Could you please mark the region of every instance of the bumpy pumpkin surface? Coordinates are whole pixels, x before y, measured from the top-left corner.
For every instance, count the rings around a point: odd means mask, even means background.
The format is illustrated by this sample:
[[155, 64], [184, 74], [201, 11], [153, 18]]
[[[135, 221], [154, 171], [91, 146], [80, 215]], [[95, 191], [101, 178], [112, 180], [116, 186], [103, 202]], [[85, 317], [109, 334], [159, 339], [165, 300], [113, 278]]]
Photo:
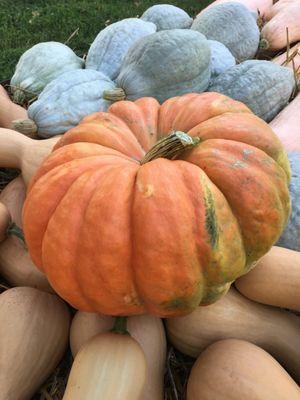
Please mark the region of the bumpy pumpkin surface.
[[127, 100], [135, 100], [139, 98], [148, 96], [156, 98], [160, 103], [171, 97], [185, 94], [191, 92], [203, 92], [208, 86], [211, 74], [210, 66], [211, 62], [210, 57], [211, 57], [210, 48], [208, 42], [204, 36], [198, 32], [184, 29], [173, 29], [158, 32], [141, 39], [134, 46], [130, 48], [124, 59], [120, 73], [116, 80], [116, 85], [124, 91]]
[[157, 26], [157, 31], [163, 30], [176, 29], [185, 29], [189, 28], [192, 24], [193, 20], [185, 11], [180, 8], [170, 4], [159, 4], [151, 7], [146, 10], [140, 18], [145, 21], [152, 22]]
[[65, 72], [77, 69], [80, 69], [84, 67], [84, 61], [80, 58], [67, 46], [62, 43], [56, 42], [43, 42], [35, 45], [25, 52], [20, 58], [16, 67], [15, 72], [11, 80], [12, 90], [15, 102], [21, 102], [25, 100], [28, 100], [40, 94], [47, 84]]
[[294, 89], [295, 83], [294, 76], [292, 70], [288, 68], [280, 66], [269, 61], [259, 60], [248, 60], [229, 69], [215, 78], [208, 89], [208, 91], [217, 92], [224, 94], [247, 105], [256, 115], [268, 122], [272, 120], [288, 102]]
[[299, 236], [300, 228], [300, 152], [289, 152], [288, 155], [290, 161], [292, 173], [291, 180], [289, 188], [291, 197], [292, 205], [292, 211], [287, 225], [284, 231], [277, 244], [278, 246], [294, 250], [300, 252], [300, 234]]
[[[277, 241], [289, 215], [290, 206], [288, 183], [290, 173], [288, 158], [279, 140], [266, 123], [258, 118], [244, 105], [218, 93], [204, 93], [172, 98], [161, 105], [153, 98], [142, 98], [135, 102], [121, 101], [112, 105], [108, 111], [91, 114], [62, 137], [49, 157], [41, 166], [31, 183], [23, 210], [23, 225], [26, 241], [33, 261], [44, 272], [57, 292], [77, 309], [113, 315], [141, 314], [147, 312], [162, 316], [185, 315], [199, 305], [215, 302], [229, 287], [231, 282], [244, 273]], [[178, 152], [176, 160], [165, 159], [157, 150], [168, 149], [169, 154], [174, 143]], [[184, 143], [193, 139], [200, 144], [185, 151]], [[186, 132], [189, 136], [177, 133], [169, 134], [174, 131]], [[164, 138], [163, 143], [155, 144], [158, 138]]]
[[213, 40], [208, 40], [211, 52], [211, 77], [214, 78], [220, 74], [224, 72], [230, 68], [236, 65], [235, 59], [231, 53], [227, 48], [227, 47], [220, 42]]
[[257, 51], [259, 43], [259, 29], [255, 19], [249, 10], [243, 4], [231, 2], [233, 3], [229, 3], [219, 4], [207, 9], [200, 13], [194, 21], [191, 28], [205, 35], [209, 39], [218, 41], [224, 44], [232, 53], [238, 62], [240, 62], [254, 57]]
[[139, 39], [155, 32], [156, 30], [156, 25], [150, 22], [143, 21], [137, 18], [129, 18], [117, 22], [110, 25], [101, 31], [97, 36], [91, 45], [87, 55], [86, 64], [86, 68], [100, 71], [113, 80], [119, 75], [122, 62], [129, 48], [135, 44]]
[[61, 134], [78, 124], [82, 118], [93, 112], [101, 110], [106, 111], [111, 103], [102, 97], [103, 91], [115, 88], [114, 84], [110, 79], [100, 72], [92, 70], [74, 70], [62, 75], [47, 85], [36, 101], [28, 109], [28, 115], [30, 119], [34, 121], [38, 129], [38, 135], [45, 138]]

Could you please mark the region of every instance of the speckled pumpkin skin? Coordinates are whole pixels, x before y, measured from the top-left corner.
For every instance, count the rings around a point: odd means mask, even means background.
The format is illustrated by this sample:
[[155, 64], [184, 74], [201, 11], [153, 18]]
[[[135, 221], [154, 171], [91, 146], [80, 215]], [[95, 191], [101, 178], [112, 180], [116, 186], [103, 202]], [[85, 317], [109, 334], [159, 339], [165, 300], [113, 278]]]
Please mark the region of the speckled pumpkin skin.
[[294, 250], [300, 252], [300, 187], [300, 152], [289, 152], [288, 155], [290, 161], [291, 167], [292, 172], [290, 185], [289, 187], [292, 204], [292, 209], [290, 217], [287, 225], [276, 246], [278, 246]]
[[211, 78], [214, 78], [227, 70], [232, 67], [236, 65], [235, 59], [231, 53], [227, 48], [226, 46], [219, 42], [214, 40], [208, 40], [211, 52]]
[[84, 67], [84, 61], [80, 58], [67, 46], [58, 42], [43, 42], [35, 45], [25, 52], [20, 58], [16, 67], [15, 72], [11, 80], [12, 90], [15, 100], [28, 100], [40, 94], [47, 84], [65, 72], [77, 69], [80, 69]]
[[193, 20], [185, 11], [180, 8], [170, 4], [159, 4], [151, 7], [146, 10], [140, 18], [145, 21], [152, 22], [157, 26], [157, 31], [163, 30], [176, 29], [188, 29], [192, 24]]
[[252, 111], [257, 116], [268, 122], [274, 118], [288, 102], [294, 89], [295, 83], [293, 73], [291, 69], [283, 67], [269, 61], [259, 60], [248, 60], [229, 69], [212, 80], [212, 81], [207, 91], [218, 92], [224, 94], [247, 105]]
[[28, 115], [36, 124], [38, 128], [38, 136], [46, 138], [51, 137], [65, 132], [78, 124], [82, 118], [93, 112], [101, 110], [106, 111], [111, 103], [102, 98], [102, 94], [104, 90], [110, 90], [115, 88], [114, 83], [107, 77], [100, 72], [91, 70], [74, 70], [62, 75], [47, 85], [36, 101], [28, 109]]
[[257, 51], [259, 43], [259, 29], [255, 19], [249, 10], [243, 4], [231, 2], [233, 3], [230, 3], [219, 4], [205, 10], [199, 14], [192, 24], [191, 29], [195, 30], [205, 35], [207, 39], [219, 41], [225, 45], [231, 52], [238, 62], [253, 58]]
[[[123, 101], [113, 104], [107, 113], [93, 113], [64, 135], [31, 182], [23, 211], [23, 226], [27, 245], [33, 261], [47, 276], [55, 290], [77, 309], [113, 315], [126, 315], [150, 313], [163, 317], [185, 315], [201, 304], [213, 303], [228, 290], [231, 282], [244, 273], [277, 241], [289, 215], [290, 205], [288, 186], [290, 170], [287, 156], [280, 142], [268, 125], [252, 114], [246, 106], [217, 93], [204, 93], [172, 98], [161, 105], [153, 98], [142, 98], [135, 102]], [[159, 158], [141, 165], [139, 161], [158, 139], [168, 135], [172, 130], [182, 131], [201, 138], [200, 144], [174, 161]]]
[[135, 44], [139, 39], [155, 32], [156, 30], [156, 25], [150, 22], [143, 21], [137, 18], [127, 18], [110, 25], [101, 31], [97, 36], [91, 45], [87, 55], [86, 64], [86, 68], [100, 71], [113, 80], [119, 75], [122, 62], [129, 48]]
[[123, 62], [120, 74], [116, 80], [116, 85], [124, 90], [126, 95], [126, 100], [135, 100], [142, 97], [154, 97], [161, 103], [169, 98], [180, 95], [192, 92], [204, 92], [208, 86], [211, 74], [211, 56], [209, 44], [205, 37], [201, 34], [194, 31], [183, 29], [174, 29], [157, 32], [144, 38], [140, 39], [136, 46], [130, 48]]

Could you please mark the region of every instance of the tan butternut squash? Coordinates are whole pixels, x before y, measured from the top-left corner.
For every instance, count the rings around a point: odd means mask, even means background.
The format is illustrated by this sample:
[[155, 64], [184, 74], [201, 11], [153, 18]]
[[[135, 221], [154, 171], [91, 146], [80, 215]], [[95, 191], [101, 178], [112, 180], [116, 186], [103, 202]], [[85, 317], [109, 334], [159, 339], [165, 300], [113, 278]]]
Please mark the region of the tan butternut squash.
[[[145, 354], [147, 365], [147, 374], [145, 386], [143, 393], [139, 400], [162, 400], [164, 391], [163, 386], [165, 362], [166, 358], [166, 341], [164, 328], [161, 319], [148, 315], [129, 317], [127, 321], [127, 327], [130, 334], [141, 346]], [[89, 339], [97, 334], [107, 332], [112, 329], [116, 318], [93, 313], [77, 312], [73, 319], [70, 331], [70, 344], [73, 356], [75, 357], [81, 346]]]
[[128, 335], [112, 333], [102, 333], [93, 337], [82, 346], [76, 356], [73, 364], [71, 370], [63, 400], [98, 400], [102, 399], [121, 400], [140, 400], [145, 384], [147, 371], [146, 360], [142, 349], [135, 339]]
[[294, 3], [296, 3], [299, 1], [297, 0], [281, 0], [277, 1], [273, 0], [274, 4], [273, 3], [272, 7], [269, 7], [265, 15], [265, 19], [268, 20], [269, 20], [285, 8]]
[[300, 252], [295, 251], [279, 247], [273, 246], [271, 250], [259, 261], [255, 268], [248, 273], [237, 280], [234, 284], [240, 292], [249, 299], [262, 303], [298, 311], [300, 312]]
[[249, 9], [254, 12], [258, 12], [256, 11], [259, 10], [261, 16], [264, 17], [269, 11], [272, 6], [273, 2], [273, 0], [216, 0], [210, 4], [204, 9], [206, 9], [218, 4], [229, 2], [238, 2], [244, 5]]
[[298, 94], [293, 101], [288, 104], [270, 123], [270, 126], [280, 139], [283, 144], [288, 151], [293, 151], [300, 152], [300, 115], [299, 111], [300, 107], [300, 95]]
[[29, 400], [55, 368], [65, 352], [68, 342], [69, 326], [70, 318], [67, 306], [57, 296], [27, 287], [11, 288], [0, 295], [0, 400]]
[[290, 51], [285, 51], [285, 52], [273, 58], [272, 61], [279, 65], [284, 66], [286, 66], [290, 68], [295, 69], [295, 71], [299, 73], [300, 67], [300, 42], [295, 45], [288, 50]]
[[[0, 245], [0, 275], [4, 277], [9, 284], [13, 286], [28, 286], [51, 292], [53, 291], [45, 275], [38, 270], [32, 261], [25, 245], [18, 237], [9, 235]], [[26, 193], [26, 188], [22, 178], [18, 177], [9, 183], [3, 190], [0, 195], [0, 200], [8, 209], [13, 221], [17, 226], [22, 227], [22, 209]]]
[[5, 205], [1, 202], [0, 203], [0, 242], [2, 242], [7, 236], [7, 230], [9, 226], [11, 219], [11, 217], [9, 211]]
[[41, 163], [50, 152], [55, 144], [59, 140], [59, 136], [55, 136], [54, 138], [43, 140], [32, 139], [18, 132], [8, 129], [0, 128], [0, 167], [15, 168], [20, 169], [25, 183], [27, 185]]
[[27, 113], [26, 109], [12, 102], [6, 91], [3, 87], [4, 86], [0, 85], [0, 127], [5, 128], [12, 129], [12, 121], [20, 119], [25, 120], [23, 119], [28, 119]]
[[286, 48], [287, 44], [287, 34], [286, 30], [288, 27], [289, 39], [289, 43], [294, 43], [300, 40], [300, 26], [299, 22], [300, 18], [300, 1], [290, 2], [282, 7], [279, 12], [274, 15], [263, 27], [261, 31], [261, 47], [268, 50], [273, 51], [282, 49]]
[[231, 339], [219, 341], [209, 346], [198, 358], [192, 368], [187, 386], [187, 400], [300, 400], [300, 390], [298, 386], [277, 361], [270, 355], [262, 349], [246, 341]]
[[171, 342], [176, 348], [184, 353], [193, 357], [197, 357], [204, 349], [215, 341], [230, 338], [242, 339], [253, 343], [261, 347], [275, 357], [287, 370], [296, 379], [300, 380], [300, 318], [287, 311], [280, 310], [251, 301], [241, 295], [232, 287], [229, 292], [220, 300], [214, 304], [204, 307], [199, 306], [193, 313], [181, 318], [173, 318], [167, 319], [167, 331]]

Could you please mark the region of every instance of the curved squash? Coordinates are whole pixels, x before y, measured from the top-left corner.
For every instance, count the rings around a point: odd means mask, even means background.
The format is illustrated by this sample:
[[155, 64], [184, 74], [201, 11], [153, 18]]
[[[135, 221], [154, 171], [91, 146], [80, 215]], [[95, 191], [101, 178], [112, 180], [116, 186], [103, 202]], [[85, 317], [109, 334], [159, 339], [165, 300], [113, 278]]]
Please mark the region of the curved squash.
[[20, 58], [17, 64], [14, 75], [11, 79], [11, 85], [14, 96], [14, 102], [22, 103], [39, 95], [47, 84], [62, 74], [76, 69], [80, 69], [84, 67], [84, 61], [75, 54], [69, 47], [62, 43], [51, 41], [36, 44], [24, 53]]
[[180, 8], [170, 4], [157, 4], [150, 7], [142, 14], [141, 19], [145, 21], [152, 22], [156, 25], [158, 31], [162, 30], [177, 29], [188, 29], [192, 24], [193, 20], [185, 11]]
[[214, 304], [206, 307], [199, 307], [193, 312], [187, 316], [180, 318], [173, 318], [167, 319], [167, 330], [170, 341], [176, 348], [185, 354], [196, 358], [206, 347], [218, 340], [232, 338], [245, 340], [253, 343], [261, 347], [275, 357], [287, 370], [296, 379], [300, 380], [300, 366], [299, 362], [300, 356], [300, 318], [288, 312], [280, 310], [251, 301], [239, 294], [235, 289], [231, 288], [229, 292], [220, 300]]
[[230, 2], [235, 2], [240, 3], [247, 7], [247, 8], [253, 12], [257, 13], [258, 10], [260, 12], [259, 13], [263, 18], [268, 14], [270, 9], [271, 9], [273, 4], [273, 0], [215, 0], [210, 4], [203, 10], [200, 13], [200, 14], [205, 10], [218, 4], [221, 4]]
[[269, 61], [259, 60], [248, 60], [229, 69], [215, 78], [209, 86], [208, 91], [221, 93], [234, 99], [242, 102], [250, 108], [254, 114], [268, 122], [272, 120], [287, 104], [292, 94], [295, 84], [293, 72], [291, 69], [277, 65]]
[[146, 379], [147, 368], [144, 354], [139, 344], [132, 338], [128, 335], [109, 333], [103, 333], [93, 337], [83, 345], [77, 354], [72, 366], [63, 400], [80, 400], [84, 399], [93, 400], [105, 399], [122, 400], [140, 400], [142, 394]]
[[295, 2], [292, 2], [286, 5], [267, 22], [263, 27], [261, 33], [261, 47], [271, 51], [278, 50], [282, 49], [287, 47], [287, 35], [286, 28], [288, 28], [289, 36], [289, 42], [293, 43], [300, 40], [300, 26], [299, 22], [300, 18], [300, 5], [299, 1]]
[[300, 251], [300, 234], [299, 236], [300, 228], [300, 201], [299, 203], [300, 195], [300, 152], [289, 152], [288, 154], [292, 170], [292, 174], [290, 183], [289, 188], [292, 204], [292, 208], [290, 216], [287, 224], [278, 241], [275, 245], [297, 251]]
[[269, 124], [272, 129], [280, 139], [286, 149], [291, 152], [300, 152], [300, 115], [299, 111], [300, 107], [300, 95], [298, 95], [272, 120]]
[[197, 16], [192, 25], [191, 29], [195, 30], [205, 35], [207, 39], [219, 41], [227, 47], [238, 62], [241, 62], [254, 57], [257, 51], [259, 43], [259, 29], [256, 22], [251, 13], [245, 6], [239, 3], [231, 2], [233, 3], [222, 3], [206, 9]]
[[268, 10], [268, 11], [265, 16], [265, 19], [268, 20], [272, 19], [274, 16], [283, 10], [287, 7], [288, 7], [292, 4], [295, 4], [299, 1], [297, 0], [274, 0], [273, 2], [274, 4]]
[[[8, 283], [13, 286], [27, 286], [37, 288], [49, 292], [53, 292], [53, 290], [48, 282], [47, 278], [35, 266], [30, 258], [27, 248], [21, 240], [15, 236], [8, 236], [0, 245], [0, 275], [3, 276]], [[21, 177], [18, 177], [9, 183], [3, 190], [0, 195], [0, 200], [8, 209], [13, 221], [17, 226], [22, 227], [22, 210], [26, 192], [26, 188]]]
[[70, 318], [67, 307], [57, 296], [27, 287], [20, 287], [7, 290], [0, 295], [0, 363], [1, 367], [0, 382], [0, 397], [4, 400], [29, 400], [45, 380], [54, 370], [67, 348]]
[[[144, 315], [144, 316], [129, 317], [127, 321], [127, 328], [131, 336], [139, 343], [145, 354], [147, 365], [147, 376], [144, 390], [139, 400], [163, 400], [164, 387], [163, 387], [165, 363], [166, 359], [166, 341], [164, 329], [162, 322], [159, 318]], [[113, 328], [115, 318], [98, 314], [81, 312], [77, 312], [73, 319], [70, 332], [70, 344], [73, 356], [75, 357], [78, 351], [83, 344], [92, 337], [97, 334], [107, 332]]]
[[234, 284], [242, 294], [252, 300], [262, 303], [293, 310], [300, 311], [300, 252], [274, 246], [258, 263], [255, 268], [237, 280]]
[[139, 39], [155, 32], [157, 27], [154, 23], [143, 21], [137, 18], [127, 18], [114, 23], [108, 26], [99, 33], [91, 45], [88, 52], [86, 60], [86, 68], [99, 71], [112, 80], [114, 80], [119, 74], [123, 60], [130, 47], [134, 46]]
[[187, 385], [187, 400], [295, 400], [299, 400], [300, 396], [300, 389], [298, 386], [275, 359], [262, 349], [246, 341], [231, 339], [218, 341], [207, 348], [200, 355], [192, 368]]
[[12, 130], [0, 128], [0, 167], [13, 168], [21, 169], [22, 176], [26, 185], [28, 184], [31, 178], [39, 167], [42, 162], [49, 154], [56, 143], [59, 139], [59, 137], [55, 137], [47, 140], [36, 140], [32, 139]]
[[[23, 213], [24, 234], [33, 260], [46, 275], [57, 292], [77, 309], [109, 315], [133, 315], [149, 313], [159, 316], [177, 316], [189, 313], [200, 304], [212, 303], [226, 293], [232, 281], [246, 272], [278, 239], [289, 216], [290, 202], [288, 189], [289, 167], [287, 156], [279, 140], [266, 123], [254, 116], [243, 104], [216, 93], [202, 93], [173, 98], [160, 105], [152, 98], [140, 99], [134, 103], [126, 101], [115, 103], [107, 113], [96, 113], [87, 117], [75, 128], [65, 134], [32, 180]], [[178, 207], [184, 211], [178, 214]]]
[[298, 43], [292, 47], [290, 49], [287, 53], [287, 51], [273, 58], [272, 61], [279, 65], [284, 66], [295, 69], [295, 71], [299, 71], [300, 63], [300, 42]]
[[12, 129], [13, 125], [13, 121], [18, 119], [25, 120], [28, 118], [26, 109], [12, 102], [5, 89], [0, 85], [0, 127], [5, 128]]
[[157, 32], [140, 39], [135, 46], [131, 47], [124, 58], [120, 73], [116, 80], [117, 89], [110, 91], [105, 91], [104, 98], [108, 100], [114, 100], [116, 96], [121, 95], [128, 100], [135, 100], [144, 97], [153, 97], [161, 103], [170, 98], [188, 93], [195, 92], [199, 93], [205, 91], [208, 86], [211, 75], [211, 54], [209, 45], [204, 35], [198, 32], [187, 29], [171, 29]]
[[0, 242], [2, 242], [7, 236], [7, 230], [11, 221], [11, 217], [9, 212], [6, 206], [1, 201], [0, 203]]

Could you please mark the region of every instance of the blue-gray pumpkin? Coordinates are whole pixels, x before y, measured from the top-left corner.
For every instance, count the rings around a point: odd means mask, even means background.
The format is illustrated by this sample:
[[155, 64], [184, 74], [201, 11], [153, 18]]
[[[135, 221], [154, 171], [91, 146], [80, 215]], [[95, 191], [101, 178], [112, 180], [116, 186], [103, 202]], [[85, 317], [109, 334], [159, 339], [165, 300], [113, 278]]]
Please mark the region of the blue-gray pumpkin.
[[236, 65], [235, 59], [234, 57], [226, 46], [220, 42], [213, 40], [208, 40], [211, 52], [211, 77], [214, 78], [220, 74], [224, 72], [230, 68]]
[[229, 2], [216, 5], [208, 8], [199, 14], [193, 23], [191, 29], [196, 30], [205, 35], [207, 39], [219, 41], [225, 45], [231, 52], [238, 62], [253, 58], [257, 51], [259, 44], [260, 33], [255, 19], [250, 11], [242, 4], [233, 2]]
[[293, 72], [290, 68], [283, 67], [269, 61], [259, 60], [248, 60], [229, 69], [212, 80], [210, 85], [208, 91], [221, 93], [226, 95], [247, 105], [252, 111], [256, 115], [268, 122], [271, 121], [288, 102], [294, 89], [295, 83]]
[[[129, 100], [135, 100], [142, 97], [155, 97], [160, 103], [168, 99], [168, 98], [192, 92], [202, 92], [207, 89], [211, 75], [211, 53], [209, 44], [204, 35], [192, 30], [180, 29], [160, 31], [139, 40], [135, 46], [131, 47], [126, 56], [122, 65], [120, 73], [115, 82], [117, 86], [123, 94], [119, 99], [125, 98]], [[114, 101], [117, 91], [104, 92], [104, 98]]]
[[56, 42], [43, 42], [35, 45], [25, 52], [20, 58], [17, 64], [14, 75], [11, 79], [12, 92], [14, 96], [14, 101], [18, 103], [22, 103], [39, 95], [48, 83], [55, 79], [60, 75], [68, 71], [84, 68], [84, 61], [75, 54], [69, 47], [62, 43]]
[[170, 4], [158, 4], [149, 8], [145, 11], [141, 17], [144, 21], [153, 22], [157, 27], [157, 31], [163, 30], [176, 29], [188, 29], [192, 24], [193, 20], [185, 11], [180, 8]]
[[155, 32], [156, 30], [156, 25], [150, 22], [147, 22], [137, 18], [129, 18], [117, 22], [110, 25], [101, 31], [97, 36], [91, 45], [86, 58], [86, 68], [100, 71], [113, 80], [119, 75], [122, 62], [129, 48], [135, 44], [139, 39]]
[[104, 90], [113, 89], [115, 86], [111, 80], [99, 71], [89, 70], [75, 70], [64, 74], [59, 77], [46, 86], [36, 102], [33, 103], [28, 109], [28, 117], [35, 123], [37, 130], [39, 136], [46, 138], [63, 133], [75, 126], [86, 116], [97, 111], [106, 111], [111, 103], [103, 99], [102, 95]]
[[294, 250], [300, 252], [300, 152], [289, 152], [288, 154], [292, 171], [291, 180], [289, 188], [291, 197], [292, 205], [292, 210], [289, 221], [282, 235], [277, 243], [278, 246], [283, 247]]

